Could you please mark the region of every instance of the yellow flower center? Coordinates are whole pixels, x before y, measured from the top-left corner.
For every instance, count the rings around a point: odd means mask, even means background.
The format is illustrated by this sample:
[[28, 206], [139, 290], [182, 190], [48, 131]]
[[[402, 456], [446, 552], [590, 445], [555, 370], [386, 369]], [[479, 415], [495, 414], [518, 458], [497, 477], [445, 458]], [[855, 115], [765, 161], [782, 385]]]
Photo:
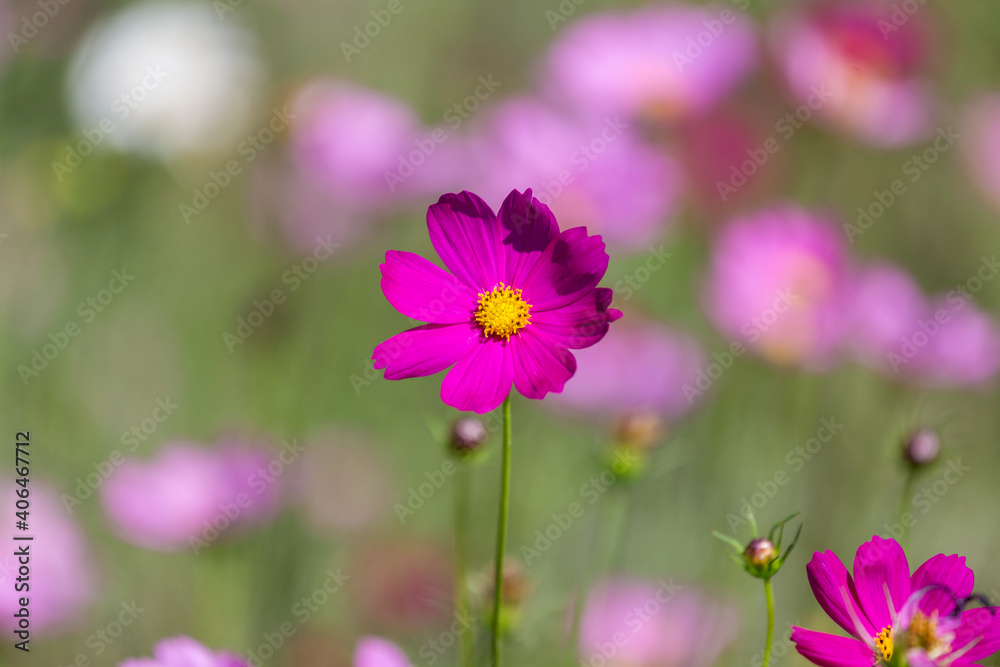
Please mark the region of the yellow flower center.
[[481, 327], [484, 336], [491, 336], [508, 340], [510, 336], [519, 332], [526, 327], [530, 320], [529, 312], [532, 306], [522, 299], [522, 290], [508, 287], [501, 283], [488, 292], [480, 294], [477, 308], [474, 314], [475, 323]]
[[877, 648], [881, 655], [882, 660], [887, 663], [891, 661], [894, 648], [894, 641], [891, 626], [886, 626], [875, 636], [874, 640]]
[[911, 621], [908, 633], [908, 643], [911, 648], [922, 648], [929, 656], [934, 657], [950, 644], [947, 637], [942, 637], [938, 632], [936, 611], [929, 617], [917, 610]]

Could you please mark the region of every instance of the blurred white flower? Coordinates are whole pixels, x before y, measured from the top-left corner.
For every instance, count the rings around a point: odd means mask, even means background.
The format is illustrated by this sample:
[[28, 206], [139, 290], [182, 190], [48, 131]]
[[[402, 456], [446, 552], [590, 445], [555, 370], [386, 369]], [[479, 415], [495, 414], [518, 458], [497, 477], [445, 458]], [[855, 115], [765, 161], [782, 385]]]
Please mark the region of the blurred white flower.
[[113, 148], [165, 158], [209, 154], [234, 147], [255, 113], [264, 74], [256, 53], [254, 36], [234, 25], [232, 19], [223, 23], [208, 4], [153, 2], [129, 7], [116, 15], [94, 25], [78, 47], [69, 72], [68, 93], [74, 117], [90, 143], [97, 145], [107, 142]]

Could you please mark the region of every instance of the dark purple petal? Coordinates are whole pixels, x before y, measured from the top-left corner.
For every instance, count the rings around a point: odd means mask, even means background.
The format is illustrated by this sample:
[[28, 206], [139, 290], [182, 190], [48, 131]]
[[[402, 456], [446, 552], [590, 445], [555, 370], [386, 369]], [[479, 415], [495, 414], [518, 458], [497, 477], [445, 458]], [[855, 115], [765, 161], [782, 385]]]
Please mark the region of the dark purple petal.
[[503, 231], [496, 216], [487, 204], [475, 194], [464, 191], [457, 194], [446, 194], [428, 209], [427, 221], [430, 240], [446, 267], [457, 277], [478, 293], [491, 290], [500, 280], [504, 264]]
[[468, 355], [474, 350], [479, 340], [479, 330], [470, 324], [429, 324], [405, 331], [390, 338], [376, 347], [372, 357], [375, 369], [386, 369], [384, 378], [394, 380], [431, 375], [441, 371]]
[[[976, 642], [969, 650], [961, 655], [962, 665], [966, 662], [974, 662], [992, 655], [1000, 650], [1000, 608], [977, 608], [964, 611], [961, 615], [961, 624], [955, 632], [955, 636], [951, 646], [953, 652], [960, 652], [971, 643]], [[955, 665], [961, 664], [956, 661]]]
[[[899, 544], [894, 540], [874, 536], [871, 540], [860, 546], [855, 557], [853, 571], [857, 595], [862, 608], [877, 631], [891, 624], [892, 617], [906, 602], [910, 595], [910, 576], [908, 563], [905, 554]], [[886, 594], [887, 588], [894, 608], [890, 610]]]
[[853, 636], [858, 636], [858, 631], [854, 618], [858, 618], [868, 636], [873, 637], [881, 628], [874, 628], [857, 601], [852, 578], [838, 557], [831, 551], [815, 552], [807, 567], [808, 579], [817, 601], [827, 614], [842, 628]]
[[911, 589], [914, 593], [925, 588], [932, 587], [920, 600], [918, 607], [925, 615], [930, 616], [936, 609], [942, 617], [950, 614], [955, 607], [955, 601], [968, 597], [973, 591], [975, 579], [973, 571], [965, 565], [965, 557], [954, 555], [947, 556], [940, 554], [933, 557], [920, 566], [911, 578]]
[[509, 394], [513, 381], [513, 357], [510, 343], [490, 339], [476, 343], [472, 352], [459, 361], [445, 376], [441, 389], [441, 399], [447, 404], [459, 410], [476, 412], [481, 414], [492, 410], [499, 406]]
[[588, 292], [594, 290], [606, 272], [609, 260], [604, 243], [600, 236], [588, 236], [585, 228], [579, 227], [562, 232], [544, 251], [522, 284], [516, 286], [522, 288], [525, 300], [533, 306], [532, 313], [555, 309], [572, 303]]
[[858, 639], [844, 637], [793, 627], [791, 639], [795, 644], [799, 653], [815, 664], [824, 667], [871, 667], [877, 662], [872, 648]]
[[510, 193], [501, 206], [498, 217], [504, 232], [503, 244], [506, 248], [506, 264], [503, 274], [503, 280], [507, 285], [520, 286], [543, 252], [559, 233], [558, 224], [550, 209], [532, 196], [530, 187], [523, 194], [515, 190]]
[[514, 364], [514, 382], [518, 391], [527, 398], [542, 399], [549, 392], [559, 393], [576, 371], [576, 359], [567, 349], [540, 333], [534, 327], [530, 326], [510, 340]]
[[572, 349], [580, 349], [592, 346], [601, 340], [609, 330], [609, 323], [621, 316], [621, 312], [610, 308], [612, 290], [605, 288], [599, 288], [593, 292], [586, 294], [575, 302], [561, 308], [532, 314], [531, 327], [535, 328], [547, 338], [564, 347]]
[[477, 294], [461, 281], [421, 256], [409, 252], [387, 251], [385, 263], [379, 265], [383, 276], [381, 284], [384, 295], [393, 307], [403, 315], [423, 322], [452, 324], [470, 321], [477, 304]]

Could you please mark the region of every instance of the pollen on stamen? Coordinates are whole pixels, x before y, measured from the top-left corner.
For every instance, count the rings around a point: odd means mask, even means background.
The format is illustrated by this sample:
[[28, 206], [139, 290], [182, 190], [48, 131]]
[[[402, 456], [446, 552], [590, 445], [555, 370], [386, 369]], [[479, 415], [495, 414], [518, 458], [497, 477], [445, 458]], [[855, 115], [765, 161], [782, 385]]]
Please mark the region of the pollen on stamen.
[[530, 313], [531, 305], [522, 299], [522, 290], [508, 287], [501, 282], [489, 292], [480, 293], [477, 309], [474, 314], [474, 320], [485, 336], [509, 340], [510, 336], [522, 331], [530, 322]]

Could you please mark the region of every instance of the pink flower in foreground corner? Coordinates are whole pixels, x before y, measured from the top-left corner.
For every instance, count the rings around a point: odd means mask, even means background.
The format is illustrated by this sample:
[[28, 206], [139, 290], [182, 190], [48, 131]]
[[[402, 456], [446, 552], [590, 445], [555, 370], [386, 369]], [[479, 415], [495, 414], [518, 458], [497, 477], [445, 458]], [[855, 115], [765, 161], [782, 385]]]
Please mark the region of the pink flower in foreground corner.
[[[815, 664], [825, 667], [869, 667], [888, 664], [907, 664], [913, 667], [970, 667], [1000, 650], [1000, 615], [995, 608], [966, 608], [973, 598], [974, 574], [966, 565], [964, 556], [938, 554], [929, 559], [911, 575], [906, 557], [898, 542], [876, 537], [860, 546], [855, 557], [852, 576], [833, 552], [815, 552], [807, 568], [809, 580], [817, 600], [830, 617], [852, 637], [844, 637], [794, 627], [791, 638], [800, 654]], [[905, 650], [905, 661], [893, 660], [893, 654]]]
[[132, 658], [120, 663], [120, 667], [248, 667], [248, 662], [242, 658], [228, 653], [214, 653], [196, 641], [188, 637], [179, 636], [173, 638], [163, 639], [154, 647], [153, 658]]
[[385, 369], [385, 379], [395, 380], [431, 375], [451, 367], [441, 384], [442, 401], [460, 410], [484, 413], [497, 408], [509, 395], [512, 385], [527, 398], [541, 399], [549, 392], [560, 392], [576, 370], [576, 360], [569, 350], [589, 347], [602, 339], [621, 312], [610, 308], [612, 289], [596, 287], [607, 270], [609, 260], [601, 236], [590, 236], [583, 226], [560, 232], [553, 214], [528, 191], [511, 191], [496, 215], [480, 197], [471, 193], [446, 194], [428, 209], [427, 222], [431, 242], [450, 273], [413, 253], [389, 250], [381, 267], [383, 294], [400, 313], [428, 324], [405, 331], [378, 345], [373, 352], [374, 368]]
[[401, 648], [392, 642], [378, 637], [368, 636], [360, 639], [355, 649], [353, 667], [411, 667], [411, 663]]

